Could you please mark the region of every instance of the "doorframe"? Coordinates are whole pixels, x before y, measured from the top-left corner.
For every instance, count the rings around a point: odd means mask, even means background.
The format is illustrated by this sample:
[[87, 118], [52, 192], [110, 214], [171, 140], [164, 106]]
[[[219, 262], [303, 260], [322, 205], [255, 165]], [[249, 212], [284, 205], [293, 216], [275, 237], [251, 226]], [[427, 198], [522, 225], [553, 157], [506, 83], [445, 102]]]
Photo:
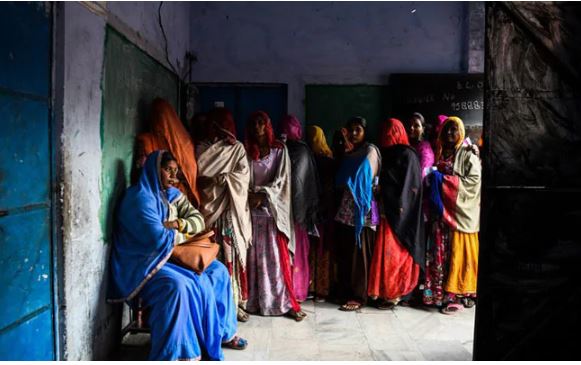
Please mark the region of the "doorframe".
[[[265, 87], [279, 87], [283, 88], [285, 93], [284, 104], [284, 108], [288, 114], [288, 83], [263, 83], [241, 82], [203, 82], [191, 81], [187, 84], [195, 87], [197, 93], [196, 98], [199, 97], [199, 92], [198, 87], [202, 86], [203, 87], [258, 87], [256, 88]], [[199, 110], [194, 110], [195, 113], [199, 112]]]
[[52, 275], [51, 291], [53, 308], [52, 307], [53, 328], [54, 360], [58, 361], [65, 360], [65, 346], [66, 340], [64, 292], [64, 260], [63, 233], [61, 227], [63, 227], [63, 205], [64, 189], [63, 180], [64, 170], [62, 152], [61, 136], [63, 131], [64, 117], [65, 43], [65, 8], [63, 2], [50, 3], [51, 9], [51, 20], [50, 75], [49, 120], [49, 144], [50, 166], [49, 196], [51, 205], [50, 214], [50, 228]]

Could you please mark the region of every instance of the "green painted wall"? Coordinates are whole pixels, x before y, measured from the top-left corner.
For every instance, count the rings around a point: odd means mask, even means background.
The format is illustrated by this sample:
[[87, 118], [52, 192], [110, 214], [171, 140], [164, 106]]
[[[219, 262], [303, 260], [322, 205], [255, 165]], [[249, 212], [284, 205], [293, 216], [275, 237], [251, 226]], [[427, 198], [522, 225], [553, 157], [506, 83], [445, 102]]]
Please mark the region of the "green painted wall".
[[324, 130], [329, 146], [331, 146], [334, 131], [342, 127], [350, 117], [359, 115], [365, 117], [368, 123], [367, 133], [368, 140], [375, 143], [379, 132], [378, 127], [381, 121], [388, 117], [391, 105], [388, 86], [382, 85], [306, 85], [305, 98], [306, 125], [317, 124]]
[[101, 129], [102, 164], [101, 187], [101, 201], [100, 218], [104, 242], [110, 243], [115, 208], [123, 191], [129, 186], [133, 163], [133, 155], [136, 135], [144, 130], [150, 104], [155, 97], [163, 97], [176, 108], [178, 99], [178, 80], [176, 76], [113, 29], [108, 28], [106, 36], [103, 84], [103, 95]]

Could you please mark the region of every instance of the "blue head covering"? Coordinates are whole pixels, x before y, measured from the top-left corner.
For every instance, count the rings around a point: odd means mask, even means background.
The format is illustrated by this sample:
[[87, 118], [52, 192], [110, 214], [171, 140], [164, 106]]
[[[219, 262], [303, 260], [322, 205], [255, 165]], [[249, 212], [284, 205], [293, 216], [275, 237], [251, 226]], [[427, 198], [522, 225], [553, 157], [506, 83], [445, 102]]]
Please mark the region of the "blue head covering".
[[164, 227], [163, 223], [168, 217], [169, 203], [178, 197], [181, 193], [178, 189], [171, 187], [165, 191], [161, 185], [160, 176], [160, 167], [161, 157], [164, 151], [155, 151], [148, 156], [144, 166], [138, 183], [127, 190], [118, 209], [116, 227], [113, 239], [114, 243], [111, 256], [111, 273], [115, 293], [114, 298], [130, 299], [135, 296], [145, 282], [162, 267], [169, 257], [173, 248], [175, 231]]
[[336, 180], [336, 186], [347, 186], [352, 194], [355, 204], [354, 214], [355, 212], [354, 222], [356, 241], [359, 248], [361, 248], [361, 234], [365, 221], [366, 214], [371, 210], [373, 175], [371, 165], [369, 160], [366, 154], [352, 156], [346, 155], [343, 160], [337, 173]]

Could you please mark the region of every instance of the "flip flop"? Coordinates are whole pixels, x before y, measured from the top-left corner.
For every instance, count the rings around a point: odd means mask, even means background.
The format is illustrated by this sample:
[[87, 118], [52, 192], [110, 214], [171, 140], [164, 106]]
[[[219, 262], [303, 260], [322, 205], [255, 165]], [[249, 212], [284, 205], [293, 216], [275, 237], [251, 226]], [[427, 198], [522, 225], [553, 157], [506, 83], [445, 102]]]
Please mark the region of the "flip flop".
[[243, 350], [247, 347], [248, 343], [248, 341], [238, 336], [236, 336], [230, 341], [222, 344], [222, 346], [228, 348], [238, 350]]
[[297, 322], [299, 322], [303, 320], [307, 315], [301, 310], [298, 312], [296, 312], [292, 309], [287, 312], [287, 316], [291, 317], [292, 318]]
[[249, 319], [250, 315], [241, 309], [238, 309], [237, 316], [237, 320], [240, 322], [247, 322]]
[[452, 303], [440, 309], [440, 312], [443, 314], [449, 315], [453, 315], [459, 312], [463, 309], [463, 306], [460, 304]]
[[393, 302], [387, 301], [384, 300], [384, 301], [379, 302], [377, 305], [377, 309], [382, 310], [388, 310], [392, 309], [396, 306]]
[[462, 303], [465, 308], [471, 308], [475, 306], [476, 305], [476, 301], [472, 298], [468, 297], [464, 297], [463, 299], [462, 297]]

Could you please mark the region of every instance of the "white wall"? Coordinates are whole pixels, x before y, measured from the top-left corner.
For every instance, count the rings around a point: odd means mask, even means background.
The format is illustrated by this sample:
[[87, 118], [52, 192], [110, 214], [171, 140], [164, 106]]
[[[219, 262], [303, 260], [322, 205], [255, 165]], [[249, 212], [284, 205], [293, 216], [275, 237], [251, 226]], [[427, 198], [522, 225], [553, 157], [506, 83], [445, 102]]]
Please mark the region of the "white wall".
[[408, 72], [461, 72], [464, 66], [467, 40], [465, 14], [468, 8], [461, 2], [197, 2], [191, 4], [191, 47], [199, 59], [192, 72], [194, 82], [267, 82], [288, 83], [289, 99], [289, 112], [304, 118], [304, 85], [310, 83], [351, 84], [386, 84], [391, 73]]

